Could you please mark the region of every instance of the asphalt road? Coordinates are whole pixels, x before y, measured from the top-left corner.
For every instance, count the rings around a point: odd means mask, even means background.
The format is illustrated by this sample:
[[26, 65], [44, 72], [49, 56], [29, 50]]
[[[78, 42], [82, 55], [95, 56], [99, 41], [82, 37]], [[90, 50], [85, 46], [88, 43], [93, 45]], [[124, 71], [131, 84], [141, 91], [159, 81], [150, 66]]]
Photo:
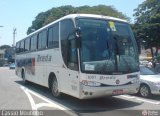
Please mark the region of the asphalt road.
[[6, 67], [1, 67], [0, 70], [0, 116], [8, 116], [10, 112], [10, 114], [24, 115], [25, 113], [29, 115], [30, 111], [36, 111], [40, 114], [38, 115], [49, 116], [49, 115], [56, 116], [68, 116], [72, 115], [77, 116], [75, 115], [86, 116], [142, 116], [146, 114], [146, 113], [151, 116], [159, 116], [160, 114], [160, 96], [154, 96], [148, 99], [145, 99], [140, 97], [136, 95], [124, 95], [112, 97], [107, 97], [95, 99], [85, 100], [80, 100], [70, 96], [64, 95], [60, 98], [58, 99], [53, 97], [48, 89], [44, 87], [31, 83], [27, 85], [23, 85], [21, 78], [17, 77], [15, 74], [14, 70], [10, 70]]

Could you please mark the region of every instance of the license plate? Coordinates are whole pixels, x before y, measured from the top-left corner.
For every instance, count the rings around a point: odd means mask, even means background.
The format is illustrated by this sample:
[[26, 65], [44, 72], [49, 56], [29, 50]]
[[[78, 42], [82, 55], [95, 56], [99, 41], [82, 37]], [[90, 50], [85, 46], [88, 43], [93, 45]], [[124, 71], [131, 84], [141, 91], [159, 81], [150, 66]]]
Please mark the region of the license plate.
[[122, 94], [123, 94], [123, 90], [113, 90], [112, 93], [113, 95]]

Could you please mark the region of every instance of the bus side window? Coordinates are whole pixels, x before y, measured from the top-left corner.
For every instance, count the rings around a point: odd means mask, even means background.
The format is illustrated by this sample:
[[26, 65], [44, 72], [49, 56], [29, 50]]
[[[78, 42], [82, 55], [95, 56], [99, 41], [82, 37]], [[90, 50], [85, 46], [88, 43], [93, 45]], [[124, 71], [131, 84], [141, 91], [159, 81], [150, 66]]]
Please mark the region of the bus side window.
[[31, 46], [30, 47], [31, 51], [35, 51], [37, 48], [37, 35], [33, 35], [31, 38]]
[[38, 48], [39, 50], [44, 49], [47, 47], [47, 30], [44, 30], [40, 32], [38, 36]]
[[54, 24], [52, 27], [49, 28], [48, 33], [48, 47], [51, 48], [58, 48], [59, 46], [59, 23]]
[[[60, 30], [61, 46], [61, 48], [63, 60], [66, 66], [72, 70], [76, 70], [78, 69], [74, 67], [78, 67], [78, 63], [75, 63], [74, 61], [75, 59], [73, 56], [72, 51], [74, 51], [72, 48], [74, 41], [73, 43], [71, 39], [70, 41], [69, 39], [71, 36], [75, 39], [73, 36], [75, 33], [75, 28], [72, 20], [70, 19], [64, 19], [66, 20], [62, 20], [60, 24], [61, 27]], [[71, 62], [72, 60], [73, 62]]]
[[16, 45], [16, 53], [18, 54], [20, 51], [20, 42], [17, 42]]
[[26, 38], [28, 39], [25, 39], [25, 52], [31, 51], [30, 50], [30, 38]]
[[24, 52], [24, 41], [23, 39], [20, 43], [20, 52]]
[[[68, 67], [73, 70], [78, 70], [78, 56], [77, 52], [76, 43], [75, 36], [74, 35], [70, 35], [68, 39], [68, 43], [69, 47], [68, 52]], [[71, 36], [72, 39], [70, 39]]]

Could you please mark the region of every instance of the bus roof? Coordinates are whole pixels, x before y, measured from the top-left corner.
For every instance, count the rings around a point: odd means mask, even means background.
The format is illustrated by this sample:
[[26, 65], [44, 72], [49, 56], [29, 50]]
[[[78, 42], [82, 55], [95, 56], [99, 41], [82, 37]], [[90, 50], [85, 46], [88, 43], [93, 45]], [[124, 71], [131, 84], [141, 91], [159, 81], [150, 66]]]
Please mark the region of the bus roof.
[[128, 23], [127, 22], [127, 21], [122, 19], [108, 16], [101, 15], [91, 14], [69, 14], [71, 15], [67, 15], [61, 18], [61, 19], [66, 18], [75, 18], [80, 17], [85, 18], [89, 17], [87, 18], [92, 18], [105, 19], [119, 21]]
[[[109, 20], [118, 21], [122, 22], [127, 23], [127, 21], [122, 19], [108, 16], [101, 15], [91, 14], [71, 14], [67, 15], [61, 18], [56, 20], [51, 23], [50, 23], [47, 25], [37, 30], [32, 33], [31, 32], [28, 36], [27, 34], [27, 37], [23, 38], [25, 39], [26, 38], [33, 35], [34, 34], [44, 29], [49, 26], [51, 26], [51, 25], [64, 19], [68, 19], [81, 18], [91, 18], [104, 19]], [[22, 41], [24, 39], [21, 40], [19, 41]]]

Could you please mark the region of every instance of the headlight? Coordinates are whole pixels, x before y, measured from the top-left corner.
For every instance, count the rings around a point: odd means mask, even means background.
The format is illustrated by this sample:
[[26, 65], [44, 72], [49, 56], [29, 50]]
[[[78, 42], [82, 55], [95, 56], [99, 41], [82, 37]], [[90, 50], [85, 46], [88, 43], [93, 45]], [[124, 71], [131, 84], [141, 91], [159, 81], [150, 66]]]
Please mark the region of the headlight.
[[83, 85], [88, 86], [100, 86], [101, 84], [102, 83], [91, 81], [83, 80], [82, 83]]
[[133, 83], [139, 83], [140, 82], [139, 79], [134, 79], [130, 82]]

